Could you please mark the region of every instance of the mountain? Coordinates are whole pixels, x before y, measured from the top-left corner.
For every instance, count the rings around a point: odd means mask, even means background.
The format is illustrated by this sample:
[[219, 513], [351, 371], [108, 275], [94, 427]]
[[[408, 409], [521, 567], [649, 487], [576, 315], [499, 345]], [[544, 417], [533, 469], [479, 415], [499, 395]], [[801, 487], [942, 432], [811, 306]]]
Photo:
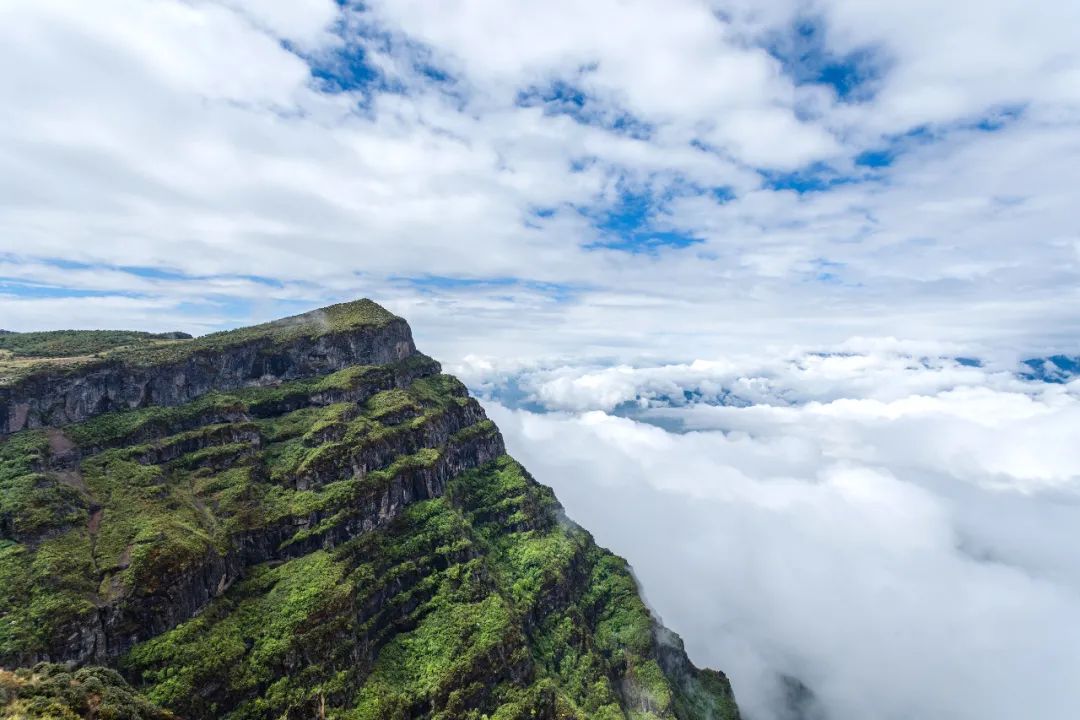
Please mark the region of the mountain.
[[1069, 382], [1080, 375], [1080, 356], [1068, 356], [1059, 354], [1047, 357], [1026, 359], [1021, 362], [1021, 371], [1019, 375], [1021, 379], [1058, 384], [1064, 384]]
[[[739, 717], [728, 681], [721, 673], [692, 666], [679, 639], [651, 617], [625, 561], [597, 546], [587, 532], [566, 518], [553, 493], [505, 453], [502, 436], [464, 386], [415, 348], [407, 322], [365, 299], [262, 325], [195, 338], [124, 333], [56, 336], [65, 354], [10, 355], [0, 387], [0, 668], [0, 717], [102, 718], [599, 719], [719, 720]], [[49, 347], [48, 337], [25, 346]]]

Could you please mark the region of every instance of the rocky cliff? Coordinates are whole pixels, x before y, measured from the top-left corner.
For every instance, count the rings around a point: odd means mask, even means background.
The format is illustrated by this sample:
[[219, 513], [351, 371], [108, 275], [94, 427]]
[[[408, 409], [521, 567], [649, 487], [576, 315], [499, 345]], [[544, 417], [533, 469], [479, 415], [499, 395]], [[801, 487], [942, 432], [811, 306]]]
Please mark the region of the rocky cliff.
[[501, 435], [461, 384], [415, 349], [407, 323], [368, 301], [358, 301], [259, 326], [189, 340], [156, 336], [54, 361], [44, 358], [19, 366], [0, 387], [0, 662], [0, 698], [9, 717], [99, 716], [102, 698], [112, 698], [114, 717], [259, 718], [735, 718], [737, 711], [724, 675], [690, 665], [679, 639], [658, 625], [643, 605], [625, 562], [595, 545], [588, 533], [566, 519], [552, 493], [506, 455]]
[[103, 356], [66, 358], [70, 361], [60, 366], [43, 361], [0, 385], [0, 433], [10, 433], [29, 428], [70, 425], [107, 412], [151, 406], [174, 406], [196, 399], [213, 390], [222, 391], [251, 386], [268, 385], [298, 378], [320, 375], [352, 365], [387, 364], [416, 354], [407, 324], [370, 301], [360, 301], [237, 331], [213, 334], [195, 340], [121, 347]]

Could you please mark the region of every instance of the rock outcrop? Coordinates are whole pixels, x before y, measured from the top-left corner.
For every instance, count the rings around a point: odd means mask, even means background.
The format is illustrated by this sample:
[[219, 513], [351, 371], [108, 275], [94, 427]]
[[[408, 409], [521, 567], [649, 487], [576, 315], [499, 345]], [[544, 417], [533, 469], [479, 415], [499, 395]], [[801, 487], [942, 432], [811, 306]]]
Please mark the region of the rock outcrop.
[[[68, 366], [45, 362], [0, 389], [0, 637], [0, 666], [12, 668], [46, 662], [117, 668], [145, 699], [146, 708], [189, 718], [334, 717], [367, 718], [735, 718], [738, 713], [724, 675], [692, 666], [679, 640], [652, 619], [623, 560], [596, 546], [589, 534], [565, 518], [553, 494], [505, 454], [502, 436], [462, 385], [415, 349], [407, 323], [367, 300], [238, 331], [112, 352]], [[42, 664], [21, 677], [51, 677], [63, 671]]]
[[[188, 402], [213, 390], [223, 391], [327, 374], [351, 365], [383, 365], [416, 354], [408, 324], [369, 301], [360, 301], [233, 332], [210, 335], [197, 340], [119, 352], [82, 363], [57, 367], [43, 362], [40, 368], [0, 387], [0, 434], [46, 426], [60, 426], [82, 421], [103, 413], [152, 406], [173, 406]], [[169, 333], [155, 336], [162, 339], [183, 339], [183, 333]]]

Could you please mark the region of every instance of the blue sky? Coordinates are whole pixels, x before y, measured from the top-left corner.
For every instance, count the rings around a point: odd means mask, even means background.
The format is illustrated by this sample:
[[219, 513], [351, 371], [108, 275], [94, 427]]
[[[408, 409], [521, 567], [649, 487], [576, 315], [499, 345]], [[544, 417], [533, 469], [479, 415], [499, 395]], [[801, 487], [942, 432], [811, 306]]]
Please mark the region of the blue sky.
[[[866, 334], [962, 343], [974, 353], [1008, 356], [1070, 352], [1075, 344], [1078, 242], [1074, 215], [1078, 60], [1059, 6], [1022, 11], [1005, 1], [974, 17], [957, 7], [876, 8], [845, 2], [612, 3], [448, 3], [435, 9], [411, 2], [115, 2], [91, 14], [59, 2], [6, 4], [3, 59], [12, 72], [0, 87], [5, 112], [0, 247], [0, 309], [6, 326], [16, 328], [115, 325], [207, 331], [364, 294], [408, 315], [434, 350], [449, 358], [480, 354], [691, 357], [733, 346], [763, 348], [773, 343], [834, 343]], [[145, 42], [117, 31], [114, 14], [128, 18]]]
[[1074, 549], [1080, 487], [1080, 312], [1080, 44], [1080, 5], [1072, 0], [961, 3], [836, 0], [366, 0], [5, 0], [0, 9], [0, 329], [111, 328], [208, 332], [367, 295], [408, 318], [419, 345], [480, 393], [511, 449], [599, 539], [630, 559], [649, 599], [668, 625], [685, 634], [693, 659], [728, 670], [747, 720], [794, 720], [781, 678], [799, 678], [819, 719], [1071, 720], [1080, 701], [1080, 566]]

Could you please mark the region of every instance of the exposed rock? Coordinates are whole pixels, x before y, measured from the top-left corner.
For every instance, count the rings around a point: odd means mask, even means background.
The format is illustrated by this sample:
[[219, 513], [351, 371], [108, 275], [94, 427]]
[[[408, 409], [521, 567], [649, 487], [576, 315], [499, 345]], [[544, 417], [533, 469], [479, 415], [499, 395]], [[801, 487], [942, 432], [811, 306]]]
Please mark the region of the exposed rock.
[[109, 356], [65, 370], [47, 366], [0, 391], [10, 434], [0, 442], [0, 663], [9, 668], [43, 661], [114, 666], [156, 704], [190, 718], [244, 717], [471, 718], [736, 718], [737, 711], [724, 675], [692, 667], [679, 640], [652, 619], [623, 560], [596, 546], [589, 534], [566, 519], [553, 495], [506, 455], [501, 435], [461, 384], [415, 350], [406, 323], [364, 300], [241, 331]]
[[152, 406], [173, 406], [194, 400], [212, 390], [223, 391], [327, 374], [351, 365], [380, 365], [402, 360], [416, 353], [408, 323], [387, 313], [363, 312], [354, 315], [336, 312], [337, 306], [239, 332], [207, 336], [187, 343], [123, 353], [71, 367], [45, 366], [0, 388], [0, 435], [43, 426], [60, 426], [89, 419], [103, 413]]

